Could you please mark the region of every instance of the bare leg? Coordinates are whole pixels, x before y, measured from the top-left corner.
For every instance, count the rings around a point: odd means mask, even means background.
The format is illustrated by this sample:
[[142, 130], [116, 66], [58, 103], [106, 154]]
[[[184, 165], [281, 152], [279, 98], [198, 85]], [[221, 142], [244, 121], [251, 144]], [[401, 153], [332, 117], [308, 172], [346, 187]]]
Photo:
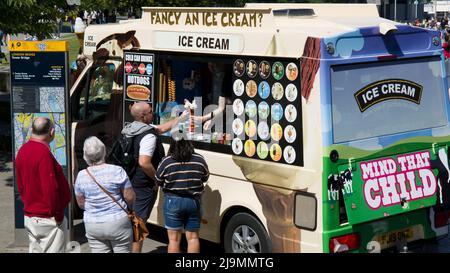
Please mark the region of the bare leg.
[[167, 230], [169, 241], [168, 249], [168, 253], [180, 253], [180, 249], [181, 233], [179, 230]]
[[133, 242], [132, 245], [132, 253], [141, 253], [143, 244], [143, 240], [142, 242]]
[[198, 231], [186, 231], [186, 237], [188, 245], [188, 253], [199, 253], [200, 251], [199, 235]]

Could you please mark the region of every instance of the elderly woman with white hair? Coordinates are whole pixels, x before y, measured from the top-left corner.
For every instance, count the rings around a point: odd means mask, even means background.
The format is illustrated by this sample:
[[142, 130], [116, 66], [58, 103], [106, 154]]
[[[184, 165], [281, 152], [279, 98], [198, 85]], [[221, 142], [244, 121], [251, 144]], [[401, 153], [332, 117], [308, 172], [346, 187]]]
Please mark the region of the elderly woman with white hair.
[[[119, 204], [125, 208], [134, 202], [135, 195], [128, 177], [125, 171], [122, 167], [105, 163], [105, 145], [96, 137], [90, 137], [85, 140], [83, 149], [84, 153], [84, 159], [87, 163], [89, 167], [85, 170], [80, 171], [75, 182], [75, 193], [77, 202], [80, 208], [84, 209], [84, 221], [86, 234], [92, 253], [127, 253], [131, 252], [131, 245], [133, 237], [131, 223], [125, 211], [115, 202], [99, 187], [98, 183], [114, 197]], [[88, 174], [87, 169], [92, 176]]]

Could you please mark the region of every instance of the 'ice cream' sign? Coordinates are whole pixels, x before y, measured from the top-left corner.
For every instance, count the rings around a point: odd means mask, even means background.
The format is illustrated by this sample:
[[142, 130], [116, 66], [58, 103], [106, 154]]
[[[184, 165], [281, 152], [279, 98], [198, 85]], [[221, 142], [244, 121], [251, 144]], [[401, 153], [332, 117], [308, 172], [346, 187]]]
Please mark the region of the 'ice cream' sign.
[[400, 99], [410, 101], [415, 103], [420, 104], [423, 87], [420, 85], [411, 81], [402, 79], [389, 79], [375, 82], [364, 87], [355, 93], [354, 96], [358, 104], [360, 111], [363, 112], [370, 107], [380, 102], [387, 100], [396, 99]]
[[[393, 158], [385, 158], [373, 161], [360, 163], [361, 174], [364, 182], [363, 190], [366, 203], [372, 209], [377, 209], [381, 206], [387, 207], [406, 201], [415, 200], [429, 197], [435, 194], [437, 187], [437, 180], [432, 171], [430, 165], [430, 155], [428, 151], [424, 151], [416, 153], [398, 156], [395, 161]], [[417, 176], [422, 185], [417, 185], [416, 180]]]

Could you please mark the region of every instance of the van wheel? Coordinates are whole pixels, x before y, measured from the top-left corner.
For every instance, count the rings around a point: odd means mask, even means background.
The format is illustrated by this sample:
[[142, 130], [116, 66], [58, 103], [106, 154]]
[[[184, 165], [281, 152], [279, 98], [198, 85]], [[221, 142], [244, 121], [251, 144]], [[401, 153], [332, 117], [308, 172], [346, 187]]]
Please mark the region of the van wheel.
[[268, 235], [263, 225], [253, 216], [247, 213], [238, 213], [231, 218], [225, 227], [224, 240], [225, 253], [264, 253], [271, 252], [271, 243]]

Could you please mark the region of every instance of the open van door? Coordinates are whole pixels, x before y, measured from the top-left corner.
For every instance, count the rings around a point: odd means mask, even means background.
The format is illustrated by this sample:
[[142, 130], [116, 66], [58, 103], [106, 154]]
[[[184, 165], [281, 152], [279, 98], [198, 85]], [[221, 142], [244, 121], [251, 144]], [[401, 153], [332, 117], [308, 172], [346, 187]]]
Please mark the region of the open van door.
[[[98, 64], [88, 65], [85, 72], [81, 74], [79, 80], [71, 94], [71, 116], [72, 124], [71, 129], [72, 143], [71, 147], [72, 151], [72, 167], [73, 181], [75, 181], [78, 171], [88, 167], [83, 158], [83, 147], [85, 139], [91, 136], [96, 136], [104, 143], [108, 152], [108, 147], [112, 147], [113, 142], [117, 139], [122, 127], [123, 113], [123, 95], [122, 88], [115, 81], [116, 71], [121, 64], [117, 61], [108, 61]], [[75, 219], [81, 216], [81, 211], [76, 205], [75, 210]]]

